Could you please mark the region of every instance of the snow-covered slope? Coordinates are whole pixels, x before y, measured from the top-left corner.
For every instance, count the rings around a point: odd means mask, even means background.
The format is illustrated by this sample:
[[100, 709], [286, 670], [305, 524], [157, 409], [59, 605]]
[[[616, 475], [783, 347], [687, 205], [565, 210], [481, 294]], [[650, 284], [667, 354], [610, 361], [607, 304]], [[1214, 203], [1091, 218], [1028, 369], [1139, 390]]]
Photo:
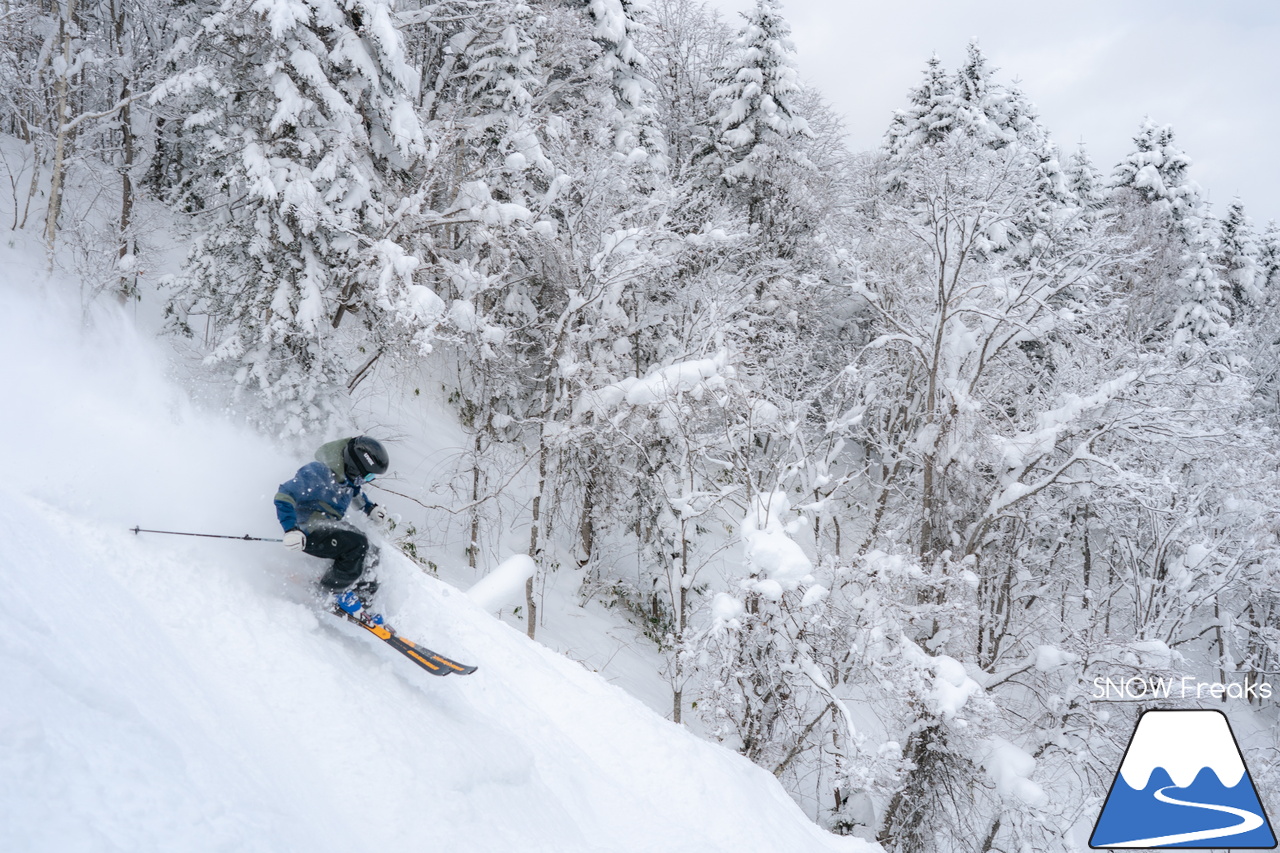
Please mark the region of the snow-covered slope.
[[[399, 555], [384, 561], [385, 611], [405, 634], [482, 667], [473, 677], [433, 679], [369, 637], [314, 610], [306, 588], [319, 566], [274, 544], [133, 535], [131, 526], [273, 536], [271, 496], [297, 462], [261, 437], [203, 414], [164, 377], [162, 349], [137, 337], [122, 314], [97, 309], [82, 330], [79, 309], [34, 294], [0, 273], [0, 364], [2, 369], [0, 510], [0, 851], [304, 851], [399, 849], [446, 851], [849, 851], [873, 849], [863, 842], [830, 836], [811, 824], [771, 776], [738, 756], [697, 739], [574, 662], [532, 643]], [[18, 251], [0, 248], [0, 268], [22, 272]]]

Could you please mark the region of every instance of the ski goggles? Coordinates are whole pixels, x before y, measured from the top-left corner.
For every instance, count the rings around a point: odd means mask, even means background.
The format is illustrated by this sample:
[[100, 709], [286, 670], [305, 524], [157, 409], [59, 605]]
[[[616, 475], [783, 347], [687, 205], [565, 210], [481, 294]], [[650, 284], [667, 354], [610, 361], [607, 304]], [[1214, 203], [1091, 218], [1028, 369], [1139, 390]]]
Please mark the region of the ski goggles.
[[373, 473], [368, 473], [364, 475], [363, 480], [365, 483], [371, 482], [375, 479], [376, 475]]

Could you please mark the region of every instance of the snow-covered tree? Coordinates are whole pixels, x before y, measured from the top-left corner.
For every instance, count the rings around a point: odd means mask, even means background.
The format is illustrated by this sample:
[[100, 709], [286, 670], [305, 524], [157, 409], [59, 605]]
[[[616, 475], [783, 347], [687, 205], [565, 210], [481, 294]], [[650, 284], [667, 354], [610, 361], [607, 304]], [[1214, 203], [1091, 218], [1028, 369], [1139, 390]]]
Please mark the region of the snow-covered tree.
[[530, 8], [522, 4], [498, 4], [480, 29], [465, 30], [456, 41], [465, 44], [463, 73], [466, 79], [465, 142], [471, 149], [467, 160], [473, 173], [484, 176], [484, 185], [498, 194], [498, 201], [528, 209], [554, 178], [554, 168], [543, 150], [544, 117], [536, 114], [534, 100], [543, 84], [536, 48], [537, 24]]
[[[50, 263], [72, 269], [84, 279], [86, 294], [111, 293], [121, 302], [138, 298], [138, 276], [147, 272], [153, 258], [137, 217], [141, 165], [151, 153], [150, 115], [138, 107], [161, 76], [160, 58], [174, 39], [174, 15], [165, 0], [143, 0], [131, 3], [99, 0], [41, 3], [20, 0], [5, 5], [0, 15], [0, 131], [21, 140], [21, 153], [11, 151], [0, 166], [7, 175], [16, 227], [41, 217]], [[70, 184], [91, 181], [101, 192], [87, 195], [68, 191]]]
[[[682, 0], [657, 0], [651, 3], [650, 26], [639, 34], [645, 54], [649, 58], [652, 77], [655, 121], [663, 136], [668, 156], [668, 176], [684, 197], [692, 195], [702, 172], [698, 154], [709, 149], [718, 130], [716, 107], [712, 95], [717, 88], [716, 76], [732, 46], [733, 33], [714, 11], [704, 4]], [[683, 203], [696, 211], [693, 215], [699, 220], [706, 216], [707, 194], [697, 199], [684, 198]], [[695, 231], [703, 225], [702, 220], [689, 224]]]
[[1201, 215], [1202, 202], [1200, 188], [1189, 177], [1190, 160], [1176, 144], [1172, 127], [1168, 125], [1157, 125], [1148, 117], [1133, 140], [1135, 147], [1117, 166], [1113, 173], [1111, 184], [1114, 189], [1129, 189], [1148, 204], [1159, 205], [1168, 210], [1174, 220], [1179, 222]]
[[939, 143], [952, 130], [955, 120], [955, 102], [952, 81], [938, 57], [935, 53], [928, 62], [921, 83], [909, 93], [910, 106], [896, 112], [885, 137], [884, 147], [892, 163], [909, 151], [919, 147]]
[[1275, 288], [1280, 287], [1280, 224], [1275, 220], [1271, 220], [1262, 236], [1258, 260], [1259, 287], [1263, 292], [1264, 299], [1274, 302], [1280, 292]]
[[995, 79], [996, 69], [991, 67], [976, 41], [971, 41], [967, 47], [965, 63], [955, 72], [951, 98], [955, 112], [952, 130], [969, 134], [987, 147], [998, 149], [1019, 140], [1025, 144], [1034, 146], [1044, 134], [1036, 119], [1033, 109], [1021, 91], [1015, 87], [998, 83]]
[[931, 59], [921, 85], [911, 93], [912, 107], [895, 115], [882, 146], [887, 162], [882, 186], [890, 193], [901, 192], [905, 179], [902, 171], [909, 168], [915, 152], [940, 145], [955, 136], [963, 137], [970, 146], [996, 151], [1012, 145], [1036, 161], [1036, 181], [1031, 190], [1037, 203], [1019, 220], [1006, 222], [989, 236], [981, 251], [1011, 253], [1027, 262], [1047, 245], [1044, 235], [1058, 227], [1054, 220], [1059, 210], [1076, 205], [1059, 160], [1058, 150], [1039, 121], [1034, 107], [1018, 87], [1000, 83], [976, 42], [969, 42], [965, 63], [952, 75], [946, 77], [936, 56]]
[[712, 96], [717, 107], [718, 136], [716, 141], [721, 179], [744, 195], [749, 221], [770, 231], [780, 224], [780, 208], [787, 205], [787, 185], [795, 183], [797, 172], [812, 168], [800, 143], [812, 133], [804, 116], [796, 109], [801, 89], [795, 66], [795, 49], [790, 37], [790, 28], [776, 0], [757, 0], [738, 36], [729, 59], [721, 71], [721, 84]]
[[1084, 210], [1091, 213], [1099, 210], [1105, 205], [1107, 189], [1104, 176], [1093, 164], [1084, 145], [1080, 144], [1069, 160], [1066, 169], [1067, 187]]
[[1229, 328], [1231, 313], [1228, 295], [1213, 262], [1216, 240], [1213, 221], [1202, 198], [1200, 187], [1189, 176], [1190, 159], [1176, 144], [1172, 128], [1146, 119], [1134, 139], [1135, 149], [1122, 160], [1113, 173], [1111, 184], [1111, 206], [1120, 212], [1124, 230], [1133, 238], [1135, 248], [1143, 256], [1129, 278], [1139, 297], [1135, 306], [1148, 326], [1166, 326], [1176, 333], [1183, 330], [1206, 343], [1222, 335]]
[[1233, 324], [1242, 323], [1252, 307], [1257, 306], [1261, 299], [1261, 290], [1259, 284], [1258, 248], [1252, 223], [1244, 211], [1243, 203], [1237, 197], [1229, 206], [1219, 228], [1217, 255], [1214, 259], [1226, 284]]
[[[1251, 297], [1246, 310], [1242, 312], [1245, 353], [1254, 380], [1254, 400], [1263, 411], [1280, 411], [1280, 337], [1276, 331], [1280, 313], [1280, 226], [1272, 219], [1265, 231], [1253, 241], [1249, 239], [1251, 229], [1223, 225], [1223, 245], [1236, 244], [1235, 261], [1228, 260], [1225, 250], [1219, 264], [1230, 275], [1234, 267], [1238, 282], [1252, 281]], [[1246, 240], [1235, 238], [1243, 231]]]
[[[302, 431], [323, 422], [339, 402], [336, 396], [362, 363], [381, 349], [381, 338], [402, 329], [407, 338], [424, 347], [442, 306], [430, 290], [412, 282], [416, 261], [395, 238], [412, 165], [424, 152], [424, 136], [412, 106], [419, 78], [405, 60], [403, 43], [383, 0], [280, 0], [224, 0], [188, 39], [189, 62], [201, 63], [175, 77], [170, 90], [187, 105], [186, 128], [201, 138], [200, 173], [192, 178], [204, 205], [201, 226], [173, 301], [175, 322], [189, 328], [191, 314], [208, 315], [215, 331], [211, 358], [233, 368], [238, 386], [260, 394], [275, 422], [288, 432]], [[337, 337], [345, 319], [363, 327], [343, 344]]]
[[605, 107], [605, 117], [611, 127], [616, 149], [627, 157], [659, 166], [663, 164], [665, 142], [655, 126], [651, 97], [653, 85], [647, 67], [648, 61], [638, 48], [637, 37], [642, 28], [641, 15], [647, 8], [636, 0], [586, 0], [593, 25], [592, 36], [602, 47], [598, 61], [600, 69], [611, 81], [613, 101]]
[[[542, 574], [571, 561], [594, 567], [597, 539], [605, 534], [597, 508], [616, 507], [633, 488], [609, 439], [578, 401], [645, 369], [663, 339], [647, 337], [650, 272], [667, 262], [661, 167], [661, 146], [644, 142], [649, 113], [629, 3], [553, 4], [534, 14], [511, 4], [494, 4], [453, 38], [458, 60], [454, 73], [466, 83], [466, 96], [455, 100], [447, 113], [452, 126], [464, 129], [440, 159], [451, 163], [453, 198], [444, 210], [452, 240], [439, 241], [427, 220], [418, 234], [423, 250], [440, 258], [443, 292], [460, 339], [450, 348], [458, 367], [449, 384], [474, 438], [469, 486], [475, 504], [478, 483], [510, 479], [493, 470], [506, 447], [520, 447], [533, 458], [534, 497], [523, 502], [529, 527], [529, 552]], [[530, 585], [523, 613], [532, 636], [539, 620], [536, 578]], [[578, 543], [560, 541], [558, 531], [579, 531]], [[483, 524], [473, 517], [473, 542]]]
[[1184, 254], [1182, 274], [1176, 282], [1180, 301], [1172, 321], [1174, 329], [1185, 329], [1198, 339], [1207, 341], [1222, 336], [1229, 331], [1232, 319], [1231, 303], [1224, 293], [1217, 266], [1213, 262], [1209, 247], [1202, 243], [1190, 246]]

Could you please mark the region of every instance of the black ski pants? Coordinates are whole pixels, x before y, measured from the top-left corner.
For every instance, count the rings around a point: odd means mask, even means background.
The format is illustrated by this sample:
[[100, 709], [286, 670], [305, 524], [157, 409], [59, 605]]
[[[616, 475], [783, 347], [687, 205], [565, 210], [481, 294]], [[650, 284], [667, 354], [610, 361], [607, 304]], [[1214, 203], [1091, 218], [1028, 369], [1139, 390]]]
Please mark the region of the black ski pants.
[[320, 581], [321, 588], [338, 592], [350, 587], [360, 579], [366, 567], [366, 559], [372, 549], [364, 533], [344, 522], [333, 521], [314, 524], [306, 531], [306, 542], [303, 551], [310, 555], [335, 561]]

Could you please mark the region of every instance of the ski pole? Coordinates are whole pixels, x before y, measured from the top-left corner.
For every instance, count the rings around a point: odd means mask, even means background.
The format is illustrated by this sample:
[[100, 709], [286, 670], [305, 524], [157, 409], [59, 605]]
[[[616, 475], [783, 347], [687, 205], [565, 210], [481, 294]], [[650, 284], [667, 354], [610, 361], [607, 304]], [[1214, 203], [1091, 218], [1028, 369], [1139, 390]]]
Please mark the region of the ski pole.
[[184, 532], [144, 529], [137, 526], [129, 530], [137, 535], [144, 532], [149, 533], [173, 535], [178, 535], [209, 538], [220, 538], [247, 541], [276, 542], [282, 542], [282, 539], [274, 538], [255, 537], [247, 534], [240, 536]]

